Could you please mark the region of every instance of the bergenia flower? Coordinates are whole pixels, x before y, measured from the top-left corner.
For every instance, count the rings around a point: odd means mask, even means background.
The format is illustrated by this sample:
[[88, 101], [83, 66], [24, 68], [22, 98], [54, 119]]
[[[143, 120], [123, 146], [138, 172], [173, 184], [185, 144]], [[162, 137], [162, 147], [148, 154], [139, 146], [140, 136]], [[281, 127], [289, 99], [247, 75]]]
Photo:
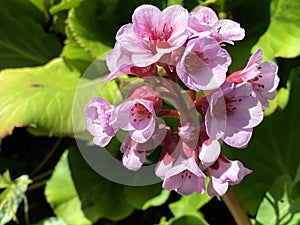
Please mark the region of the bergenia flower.
[[221, 148], [220, 144], [218, 140], [213, 140], [208, 136], [206, 132], [205, 123], [203, 122], [201, 123], [200, 124], [200, 133], [199, 137], [198, 148], [199, 152], [198, 155], [200, 162], [199, 161], [199, 166], [202, 171], [206, 169], [209, 165], [210, 166], [215, 163], [215, 162], [218, 158], [221, 152]]
[[274, 99], [276, 95], [276, 89], [279, 83], [279, 78], [277, 74], [278, 70], [278, 66], [273, 62], [262, 62], [262, 52], [261, 47], [251, 56], [246, 66], [243, 70], [237, 71], [228, 76], [227, 81], [238, 83], [247, 82], [251, 83], [256, 96], [264, 108], [268, 108], [269, 106], [268, 100]]
[[145, 147], [144, 144], [142, 144], [138, 143], [131, 139], [129, 135], [128, 135], [125, 140], [122, 144], [120, 150], [123, 154], [124, 152], [122, 159], [123, 165], [130, 170], [136, 171], [141, 168], [146, 159], [147, 152]]
[[122, 49], [130, 52], [132, 61], [135, 66], [141, 67], [145, 67], [158, 62], [161, 58], [163, 56], [182, 46], [188, 37], [186, 30], [188, 23], [188, 11], [179, 5], [174, 5], [166, 8], [162, 11], [156, 7], [151, 5], [143, 5], [135, 9], [132, 18], [132, 23], [122, 26], [116, 35], [116, 39], [120, 44]]
[[221, 154], [216, 162], [211, 166], [207, 168], [208, 174], [209, 172], [210, 180], [208, 186], [208, 194], [211, 196], [215, 196], [219, 197], [225, 194], [227, 190], [229, 185], [232, 185], [240, 183], [244, 177], [252, 172], [252, 171], [243, 166], [243, 164], [239, 161], [235, 160], [235, 161], [228, 160], [225, 156]]
[[175, 142], [168, 146], [165, 146], [162, 156], [156, 167], [156, 175], [160, 177], [163, 181], [163, 188], [169, 190], [174, 190], [179, 193], [183, 195], [189, 195], [195, 192], [202, 194], [205, 190], [205, 175], [200, 169], [198, 165], [198, 160], [197, 156], [198, 152], [195, 150], [191, 150], [184, 142], [180, 141], [179, 143]]
[[225, 42], [231, 44], [235, 41], [242, 40], [245, 35], [245, 30], [240, 27], [239, 23], [233, 21], [228, 19], [223, 19], [219, 20], [215, 12], [211, 8], [203, 6], [200, 6], [194, 11], [190, 13], [189, 23], [189, 27], [192, 32], [197, 35], [198, 33], [208, 31], [212, 37], [213, 37], [219, 42]]
[[208, 99], [209, 105], [206, 112], [205, 121], [206, 130], [209, 137], [214, 140], [223, 139], [225, 143], [231, 146], [239, 148], [245, 147], [250, 139], [252, 134], [253, 127], [257, 126], [263, 120], [263, 112], [261, 106], [258, 101], [253, 95], [252, 87], [250, 83], [240, 84], [225, 82], [218, 91], [214, 92]]
[[144, 143], [139, 143], [131, 139], [130, 135], [127, 135], [120, 148], [120, 152], [124, 153], [122, 159], [123, 164], [127, 169], [135, 171], [139, 170], [145, 161], [146, 160], [146, 156], [152, 153], [159, 144], [161, 144], [166, 134], [166, 128], [164, 124], [157, 124], [156, 128], [152, 137]]
[[154, 91], [152, 87], [148, 85], [144, 85], [134, 89], [128, 99], [116, 107], [115, 108], [112, 113], [112, 119], [111, 124], [116, 127], [129, 132], [130, 137], [135, 141], [139, 143], [143, 143], [150, 139], [154, 132], [156, 124], [156, 111], [159, 110], [162, 104], [158, 93]]
[[107, 145], [111, 139], [115, 134], [118, 128], [110, 125], [111, 119], [112, 111], [114, 108], [114, 106], [110, 104], [104, 99], [99, 97], [95, 97], [90, 100], [85, 106], [86, 123], [86, 127], [89, 132], [94, 136], [93, 140], [94, 144], [99, 145], [97, 146], [103, 147]]
[[131, 53], [121, 48], [120, 44], [116, 41], [114, 48], [108, 54], [106, 59], [106, 63], [110, 72], [108, 76], [104, 79], [103, 78], [103, 82], [107, 82], [114, 79], [119, 76], [122, 75], [127, 74], [131, 74], [135, 75], [139, 77], [144, 77], [153, 76], [157, 75], [157, 68], [156, 64], [154, 64], [144, 67], [138, 67], [134, 65], [131, 59]]
[[204, 90], [211, 90], [220, 87], [225, 80], [228, 68], [231, 63], [231, 58], [227, 51], [221, 48], [216, 40], [210, 37], [203, 36], [190, 40], [187, 45], [185, 49], [182, 57], [179, 63], [177, 64], [176, 69], [178, 76], [183, 82], [186, 86], [193, 90], [197, 91]]

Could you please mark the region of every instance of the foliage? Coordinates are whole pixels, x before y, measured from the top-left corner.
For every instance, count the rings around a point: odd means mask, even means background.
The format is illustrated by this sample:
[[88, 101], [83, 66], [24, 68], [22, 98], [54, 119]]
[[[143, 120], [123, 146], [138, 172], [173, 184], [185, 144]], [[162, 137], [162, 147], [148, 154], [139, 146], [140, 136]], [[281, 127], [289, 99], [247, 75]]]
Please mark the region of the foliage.
[[[56, 137], [74, 141], [74, 132], [85, 142], [85, 124], [80, 118], [84, 112], [82, 106], [96, 93], [88, 92], [96, 87], [101, 89], [101, 95], [113, 102], [116, 96], [120, 96], [120, 91], [131, 79], [127, 77], [123, 77], [102, 87], [101, 80], [107, 73], [104, 60], [115, 41], [114, 37], [118, 29], [124, 24], [130, 22], [133, 10], [140, 4], [153, 4], [161, 8], [174, 4], [180, 4], [190, 10], [201, 4], [210, 6], [224, 18], [232, 18], [247, 30], [245, 39], [234, 46], [226, 46], [233, 59], [230, 71], [243, 69], [251, 53], [261, 46], [265, 59], [275, 61], [279, 66], [278, 74], [281, 79], [277, 98], [272, 101], [270, 110], [265, 112], [266, 117], [263, 123], [255, 129], [251, 142], [245, 150], [233, 150], [223, 144], [227, 156], [232, 159], [238, 159], [255, 172], [233, 188], [249, 214], [256, 219], [256, 224], [298, 224], [300, 219], [300, 158], [298, 141], [300, 122], [298, 115], [300, 97], [300, 54], [299, 43], [300, 31], [299, 0], [262, 0], [244, 1], [222, 0], [215, 1], [189, 0], [121, 0], [0, 0], [0, 136], [1, 142], [0, 161], [6, 160], [11, 168], [4, 168], [0, 165], [3, 174], [0, 178], [0, 225], [19, 219], [21, 225], [27, 222], [23, 215], [26, 207], [26, 195], [31, 196], [31, 191], [40, 185], [40, 180], [34, 178], [48, 174], [43, 182], [47, 201], [56, 217], [50, 213], [45, 218], [29, 217], [29, 224], [102, 224], [101, 221], [121, 224], [139, 213], [144, 215], [138, 223], [143, 225], [147, 220], [160, 225], [195, 224], [209, 224], [200, 209], [211, 199], [207, 196], [194, 194], [190, 196], [180, 197], [161, 189], [161, 183], [140, 187], [124, 186], [105, 179], [88, 166], [74, 143], [61, 144], [54, 155], [41, 147], [38, 153], [33, 154], [30, 161], [20, 160], [17, 164], [15, 158], [20, 150], [6, 145], [8, 138], [15, 135], [14, 131], [23, 126], [34, 140], [37, 136]], [[118, 158], [118, 145], [111, 145], [109, 150]], [[27, 168], [41, 163], [39, 173]], [[74, 123], [72, 119], [74, 109], [81, 113]], [[153, 209], [159, 211], [159, 218], [148, 214]], [[95, 77], [85, 77], [87, 69]], [[73, 103], [74, 98], [80, 98], [80, 104]], [[29, 149], [21, 149], [26, 155]], [[6, 169], [12, 173], [13, 180], [10, 176]], [[45, 159], [36, 158], [38, 154]]]

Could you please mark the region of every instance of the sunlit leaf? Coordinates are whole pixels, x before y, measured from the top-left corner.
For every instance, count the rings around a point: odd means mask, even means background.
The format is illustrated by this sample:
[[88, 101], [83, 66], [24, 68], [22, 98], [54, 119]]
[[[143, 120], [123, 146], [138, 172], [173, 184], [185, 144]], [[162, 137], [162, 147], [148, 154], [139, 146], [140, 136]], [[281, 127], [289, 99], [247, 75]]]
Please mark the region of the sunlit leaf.
[[14, 69], [8, 69], [0, 71], [0, 137], [4, 137], [9, 134], [11, 134], [14, 127], [27, 126], [31, 128], [35, 132], [46, 135], [68, 136], [72, 135], [72, 122], [71, 113], [74, 94], [80, 76], [79, 72], [66, 66], [62, 59], [55, 59], [46, 65], [41, 67]]
[[126, 201], [122, 185], [111, 182], [100, 176], [89, 167], [82, 157], [78, 150], [74, 148], [68, 152], [65, 152], [62, 158], [56, 168], [54, 174], [51, 179], [47, 184], [46, 189], [46, 194], [48, 202], [50, 203], [56, 214], [69, 224], [71, 225], [82, 224], [90, 224], [95, 222], [101, 218], [107, 218], [113, 220], [118, 220], [126, 217], [133, 211], [133, 207]]
[[43, 219], [43, 220], [37, 223], [31, 225], [67, 225], [62, 219], [55, 217], [51, 217], [49, 218]]
[[0, 177], [1, 188], [3, 188], [2, 184], [3, 184], [4, 180], [6, 184], [4, 190], [0, 195], [0, 225], [6, 224], [8, 222], [12, 220], [17, 221], [16, 214], [18, 208], [21, 203], [25, 197], [25, 193], [27, 189], [28, 185], [31, 181], [28, 177], [27, 175], [23, 175], [18, 178], [14, 181], [10, 180], [9, 173], [5, 172], [3, 176]]
[[272, 0], [270, 10], [271, 8], [271, 15], [270, 24], [267, 30], [264, 34], [255, 45], [253, 48], [253, 51], [260, 47], [262, 47], [264, 51], [264, 58], [268, 60], [274, 60], [275, 57], [292, 58], [297, 57], [300, 53], [300, 48], [299, 44], [300, 40], [300, 16], [299, 12], [300, 6], [300, 1], [296, 0]]
[[182, 196], [180, 200], [169, 205], [171, 211], [176, 218], [189, 215], [192, 216], [196, 217], [203, 220], [203, 216], [199, 211], [200, 208], [208, 202], [211, 198], [206, 192], [205, 193], [201, 195], [197, 193], [193, 193], [192, 195], [188, 196]]
[[178, 218], [173, 218], [168, 221], [164, 218], [163, 217], [158, 225], [208, 225], [208, 223], [202, 218], [197, 217], [193, 216], [183, 216]]
[[295, 200], [290, 198], [291, 191], [293, 184], [292, 180], [289, 175], [284, 175], [277, 178], [273, 184], [270, 189], [266, 194], [258, 210], [256, 218], [256, 225], [262, 225], [266, 224], [271, 225], [278, 225], [295, 224], [295, 225], [300, 223], [300, 196]]
[[82, 204], [79, 198], [78, 193], [73, 182], [68, 160], [68, 151], [65, 151], [60, 160], [56, 166], [51, 178], [47, 183], [45, 193], [47, 200], [51, 206], [57, 216], [61, 217], [67, 224], [73, 225], [80, 224], [84, 225], [92, 224], [92, 221], [87, 218], [84, 214], [81, 208]]
[[76, 7], [83, 1], [85, 0], [63, 0], [57, 4], [52, 6], [49, 11], [52, 15], [57, 13], [63, 10], [68, 10], [72, 8]]

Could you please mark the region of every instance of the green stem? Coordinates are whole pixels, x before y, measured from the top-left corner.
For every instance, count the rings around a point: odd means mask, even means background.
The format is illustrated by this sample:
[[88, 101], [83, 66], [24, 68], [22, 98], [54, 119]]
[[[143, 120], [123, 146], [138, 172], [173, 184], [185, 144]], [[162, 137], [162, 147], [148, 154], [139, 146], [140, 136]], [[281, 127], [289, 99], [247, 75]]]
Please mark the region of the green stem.
[[251, 225], [251, 223], [247, 214], [236, 195], [235, 194], [232, 188], [229, 185], [228, 191], [221, 197], [224, 202], [232, 215], [234, 219], [238, 225]]
[[51, 148], [49, 152], [39, 165], [38, 165], [30, 175], [31, 176], [32, 176], [38, 173], [49, 160], [55, 152], [57, 149], [62, 140], [62, 138], [59, 138], [55, 143], [52, 148]]

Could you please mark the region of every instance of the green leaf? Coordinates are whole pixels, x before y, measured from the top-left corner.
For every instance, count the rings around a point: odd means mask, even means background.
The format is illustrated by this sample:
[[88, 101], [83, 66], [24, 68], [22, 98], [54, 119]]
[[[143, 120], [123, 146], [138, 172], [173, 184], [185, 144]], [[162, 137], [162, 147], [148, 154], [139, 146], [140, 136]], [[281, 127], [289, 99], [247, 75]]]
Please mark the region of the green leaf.
[[[292, 178], [295, 174], [300, 160], [299, 148], [300, 122], [298, 107], [299, 109], [300, 95], [300, 79], [299, 75], [300, 68], [292, 70], [289, 80], [291, 87], [289, 101], [286, 107], [282, 110], [278, 110], [270, 116], [265, 118], [263, 122], [259, 126], [254, 128], [253, 135], [248, 147], [244, 150], [239, 150], [230, 148], [224, 145], [222, 146], [229, 158], [236, 158], [242, 161], [245, 166], [253, 170], [254, 172], [246, 177], [241, 184], [234, 186], [235, 189], [239, 197], [246, 208], [250, 213], [254, 215], [265, 193], [270, 187], [276, 178], [281, 175], [286, 174], [290, 175]], [[256, 189], [249, 189], [249, 187], [255, 185]]]
[[165, 203], [169, 196], [169, 192], [161, 189], [161, 183], [157, 184], [150, 185], [148, 186], [134, 187], [128, 186], [124, 188], [124, 193], [126, 197], [126, 200], [134, 207], [138, 209], [142, 209], [145, 210], [151, 206], [159, 206]]
[[64, 47], [62, 53], [63, 56], [69, 59], [74, 59], [81, 60], [92, 61], [93, 59], [84, 48], [84, 46], [80, 45], [75, 39], [70, 30], [68, 26], [66, 29], [66, 31], [67, 39]]
[[145, 210], [149, 208], [149, 207], [153, 207], [162, 205], [163, 204], [168, 200], [170, 193], [170, 191], [164, 190], [162, 190], [160, 194], [153, 198], [145, 202], [142, 208], [142, 210]]
[[208, 223], [203, 219], [198, 218], [200, 217], [190, 216], [182, 216], [184, 217], [174, 218], [173, 218], [168, 221], [163, 217], [158, 225], [208, 225]]
[[49, 11], [53, 15], [61, 11], [65, 10], [69, 10], [69, 9], [77, 7], [82, 1], [85, 1], [83, 0], [62, 0], [60, 3], [55, 5], [51, 7]]
[[67, 225], [62, 219], [55, 217], [52, 217], [44, 219], [43, 220], [38, 222], [39, 223], [31, 224], [34, 225]]
[[258, 210], [256, 218], [256, 224], [281, 225], [291, 224], [295, 224], [295, 225], [300, 223], [300, 195], [298, 199], [294, 200], [290, 198], [290, 194], [292, 187], [293, 183], [289, 175], [284, 175], [277, 178], [274, 182], [270, 189], [266, 194]]
[[50, 8], [51, 1], [35, 0], [27, 0], [30, 2], [37, 8], [42, 12], [43, 12], [44, 16], [48, 19], [47, 20], [49, 19], [48, 8], [49, 6]]
[[87, 164], [78, 150], [79, 149], [71, 149], [69, 156], [69, 162], [70, 168], [72, 172], [72, 177], [79, 197], [82, 203], [82, 208], [85, 214], [90, 220], [94, 222], [101, 218], [107, 218], [111, 220], [119, 220], [125, 218], [133, 212], [134, 208], [126, 201], [126, 197], [124, 193], [124, 186], [117, 183], [112, 182], [104, 178], [98, 174]]
[[[0, 225], [6, 224], [8, 222], [12, 220], [17, 221], [16, 214], [18, 208], [21, 203], [25, 197], [25, 193], [27, 189], [28, 185], [31, 181], [28, 177], [27, 175], [23, 175], [18, 178], [14, 181], [11, 180], [8, 171], [4, 173], [4, 174], [0, 179], [0, 183], [3, 184], [3, 180], [7, 184], [5, 185], [5, 189], [0, 195]], [[1, 187], [2, 188], [4, 187], [2, 184]]]
[[277, 99], [278, 105], [280, 109], [284, 109], [287, 105], [289, 100], [290, 94], [290, 87], [291, 85], [288, 81], [287, 88], [282, 87], [282, 89], [281, 87], [277, 94]]
[[300, 6], [300, 1], [296, 0], [271, 0], [271, 20], [268, 29], [255, 45], [252, 49], [254, 52], [257, 48], [262, 47], [264, 51], [264, 58], [267, 60], [274, 60], [275, 57], [292, 58], [297, 57], [300, 53], [300, 26], [299, 28], [300, 20], [300, 16], [299, 12]]
[[106, 10], [110, 11], [109, 5], [108, 3], [104, 4], [104, 1], [100, 0], [87, 0], [82, 2], [79, 7], [71, 9], [69, 13], [69, 17], [67, 21], [67, 24], [74, 38], [80, 47], [81, 47], [91, 56], [95, 59], [99, 57], [104, 58], [113, 45], [115, 29], [116, 28], [105, 22], [101, 21], [101, 15], [106, 12]]
[[176, 5], [176, 4], [179, 5], [183, 5], [183, 0], [168, 0], [167, 2], [167, 6]]
[[170, 204], [169, 207], [175, 218], [176, 218], [189, 215], [189, 216], [193, 216], [203, 220], [203, 216], [199, 211], [200, 208], [208, 202], [211, 198], [210, 195], [209, 197], [206, 191], [205, 193], [201, 195], [197, 193], [193, 193], [192, 195], [188, 196], [182, 196], [180, 200], [176, 202]]
[[125, 218], [135, 209], [126, 201], [124, 193], [123, 186], [109, 181], [99, 175], [90, 168], [84, 160], [78, 150], [74, 148], [69, 151], [66, 151], [57, 165], [52, 177], [47, 183], [45, 192], [47, 199], [57, 216], [61, 217], [66, 223], [71, 225], [84, 224], [91, 224], [102, 218], [106, 218], [112, 220], [119, 220]]
[[33, 6], [27, 1], [16, 1], [18, 0], [6, 1], [1, 0], [0, 3], [0, 69], [14, 67], [35, 66], [45, 64], [60, 53], [61, 49], [61, 45], [58, 39], [52, 34], [46, 33], [42, 23], [45, 23], [45, 19], [40, 11]]
[[0, 137], [4, 137], [9, 134], [11, 134], [14, 127], [27, 126], [34, 132], [45, 135], [68, 136], [73, 134], [71, 113], [74, 94], [77, 85], [79, 81], [79, 72], [66, 66], [62, 59], [58, 58], [44, 66], [31, 68], [11, 69], [1, 70], [0, 75]]
[[82, 204], [80, 200], [72, 178], [71, 172], [68, 160], [68, 151], [65, 151], [60, 160], [57, 164], [51, 177], [49, 181], [47, 182], [45, 190], [45, 195], [49, 203], [57, 216], [61, 217], [66, 223], [72, 225], [81, 224], [83, 225], [88, 224], [92, 224], [92, 221], [87, 218], [84, 214], [81, 208]]
[[174, 220], [170, 225], [208, 225], [208, 223], [203, 219], [197, 218], [199, 217], [189, 216], [184, 216]]
[[4, 175], [0, 176], [0, 189], [9, 187], [10, 186], [14, 183], [13, 182], [10, 177], [10, 174], [8, 170], [7, 170], [2, 174]]

